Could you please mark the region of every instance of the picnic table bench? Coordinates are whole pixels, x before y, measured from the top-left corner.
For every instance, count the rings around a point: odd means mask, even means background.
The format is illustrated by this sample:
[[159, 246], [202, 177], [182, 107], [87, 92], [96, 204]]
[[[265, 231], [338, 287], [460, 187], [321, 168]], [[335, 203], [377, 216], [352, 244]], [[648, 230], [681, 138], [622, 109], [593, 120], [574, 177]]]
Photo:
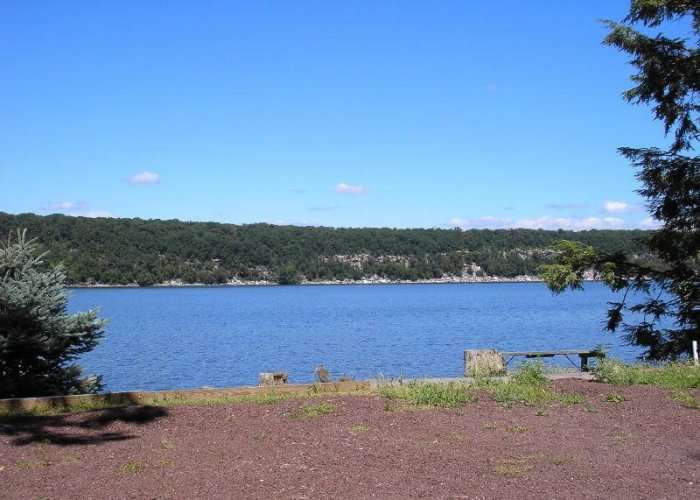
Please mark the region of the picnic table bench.
[[605, 353], [599, 350], [559, 350], [557, 351], [525, 351], [503, 352], [499, 353], [506, 359], [506, 366], [514, 357], [539, 358], [559, 356], [565, 356], [575, 367], [576, 365], [569, 356], [578, 356], [580, 360], [580, 368], [583, 373], [589, 371], [588, 362], [589, 358], [593, 357], [601, 359], [605, 357]]

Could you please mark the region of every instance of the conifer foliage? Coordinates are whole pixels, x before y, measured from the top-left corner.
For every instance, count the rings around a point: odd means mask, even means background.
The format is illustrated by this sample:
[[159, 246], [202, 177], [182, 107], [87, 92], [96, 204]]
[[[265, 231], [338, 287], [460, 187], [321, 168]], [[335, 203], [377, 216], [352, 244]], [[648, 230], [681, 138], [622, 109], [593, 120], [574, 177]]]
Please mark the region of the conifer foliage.
[[[652, 266], [631, 262], [622, 255], [598, 254], [589, 246], [573, 242], [562, 242], [559, 246], [559, 263], [543, 266], [542, 275], [555, 293], [568, 289], [580, 288], [585, 269], [594, 269], [613, 290], [623, 292], [623, 298], [609, 305], [607, 328], [612, 331], [622, 329], [630, 342], [645, 347], [644, 357], [653, 360], [684, 358], [690, 351], [692, 340], [700, 340], [700, 157], [692, 154], [700, 135], [700, 0], [632, 0], [629, 15], [621, 22], [606, 21], [610, 31], [604, 42], [629, 55], [631, 65], [638, 71], [631, 77], [635, 86], [622, 95], [627, 102], [650, 105], [655, 119], [660, 120], [672, 141], [667, 148], [619, 148], [620, 153], [632, 163], [642, 184], [639, 192], [646, 200], [651, 215], [662, 226], [648, 241], [649, 249], [660, 265]], [[650, 33], [666, 23], [675, 28], [684, 27], [691, 35], [683, 38]], [[645, 297], [630, 304], [630, 297]]]
[[18, 231], [14, 239], [11, 234], [5, 242], [0, 243], [0, 398], [39, 396], [97, 392], [101, 387], [100, 377], [83, 377], [81, 368], [74, 363], [78, 356], [93, 349], [103, 335], [104, 320], [100, 319], [95, 310], [72, 315], [67, 314], [68, 291], [65, 286], [65, 274], [60, 266], [47, 266], [35, 240], [27, 239], [26, 231]]

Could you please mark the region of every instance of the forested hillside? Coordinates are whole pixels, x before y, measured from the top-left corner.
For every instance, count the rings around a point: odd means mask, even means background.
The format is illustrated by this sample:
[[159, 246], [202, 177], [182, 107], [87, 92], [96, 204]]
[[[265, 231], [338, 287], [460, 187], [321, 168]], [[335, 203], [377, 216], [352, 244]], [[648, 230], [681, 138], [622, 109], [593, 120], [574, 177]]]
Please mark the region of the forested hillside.
[[27, 228], [30, 237], [36, 237], [48, 253], [49, 262], [64, 262], [71, 284], [135, 284], [146, 285], [173, 282], [209, 284], [261, 280], [292, 283], [302, 280], [310, 281], [356, 279], [377, 276], [389, 279], [413, 280], [457, 276], [486, 276], [511, 277], [536, 274], [537, 268], [551, 258], [550, 246], [557, 241], [567, 239], [589, 244], [606, 253], [621, 252], [636, 258], [645, 258], [645, 241], [650, 233], [645, 231], [595, 230], [578, 232], [517, 229], [509, 230], [474, 230], [300, 227], [262, 224], [239, 225], [168, 220], [88, 218], [59, 215], [41, 216], [30, 214], [13, 215], [0, 212], [0, 234], [4, 237], [19, 228]]

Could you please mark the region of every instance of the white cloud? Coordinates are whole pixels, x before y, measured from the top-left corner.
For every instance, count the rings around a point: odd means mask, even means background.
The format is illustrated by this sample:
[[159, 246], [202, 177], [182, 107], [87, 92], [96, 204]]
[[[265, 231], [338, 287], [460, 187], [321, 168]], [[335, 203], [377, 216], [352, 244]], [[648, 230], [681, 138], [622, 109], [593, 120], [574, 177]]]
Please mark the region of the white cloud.
[[638, 207], [621, 201], [606, 201], [603, 205], [603, 209], [606, 213], [613, 214], [618, 214], [632, 212], [638, 210]]
[[481, 216], [483, 217], [465, 219], [459, 218], [454, 218], [450, 220], [449, 224], [454, 227], [459, 227], [463, 229], [477, 229], [484, 228], [497, 229], [514, 228], [547, 229], [551, 230], [562, 229], [577, 231], [591, 229], [620, 229], [625, 227], [625, 221], [617, 217], [589, 217], [585, 218], [544, 216], [536, 218], [528, 218], [514, 219], [490, 216]]
[[106, 211], [87, 211], [85, 212], [73, 214], [76, 215], [91, 218], [111, 218], [115, 216], [110, 212]]
[[82, 201], [78, 202], [66, 201], [62, 201], [60, 202], [51, 202], [47, 203], [46, 208], [47, 211], [55, 211], [59, 212], [80, 210], [85, 208], [87, 204]]
[[115, 217], [111, 212], [100, 210], [89, 210], [89, 205], [83, 201], [76, 202], [66, 201], [54, 202], [47, 203], [44, 209], [44, 212], [53, 213], [60, 213], [73, 216], [78, 216], [94, 218], [103, 217]]
[[336, 185], [335, 190], [337, 193], [350, 194], [356, 195], [359, 194], [363, 194], [367, 192], [367, 188], [365, 186], [348, 184], [344, 182], [342, 182]]
[[156, 184], [160, 182], [160, 178], [159, 174], [154, 172], [148, 171], [144, 171], [133, 175], [129, 178], [129, 182], [133, 184]]
[[521, 219], [517, 221], [515, 227], [538, 229], [566, 229], [576, 231], [590, 229], [619, 229], [624, 228], [625, 222], [622, 218], [614, 217], [588, 217], [584, 218], [568, 217], [558, 217], [544, 216], [533, 219]]
[[657, 229], [661, 227], [662, 223], [653, 217], [650, 216], [645, 218], [639, 223], [640, 227], [647, 229]]
[[490, 216], [483, 216], [475, 218], [461, 218], [457, 217], [453, 218], [449, 221], [449, 225], [455, 227], [459, 227], [463, 229], [499, 228], [504, 228], [511, 227], [512, 219]]

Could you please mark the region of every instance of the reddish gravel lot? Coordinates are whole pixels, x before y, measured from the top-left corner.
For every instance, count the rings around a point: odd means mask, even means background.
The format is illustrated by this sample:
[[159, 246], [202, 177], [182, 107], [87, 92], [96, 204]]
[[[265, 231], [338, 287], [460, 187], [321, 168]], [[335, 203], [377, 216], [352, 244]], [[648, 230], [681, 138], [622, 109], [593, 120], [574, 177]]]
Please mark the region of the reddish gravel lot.
[[[504, 408], [485, 397], [460, 409], [390, 410], [382, 398], [366, 396], [327, 397], [310, 401], [288, 401], [274, 405], [246, 405], [105, 410], [58, 417], [37, 417], [16, 421], [0, 420], [0, 498], [384, 498], [428, 497], [435, 498], [700, 498], [700, 411], [686, 408], [671, 399], [667, 390], [641, 386], [621, 388], [577, 380], [557, 381], [556, 389], [584, 393], [587, 403], [568, 407], [553, 405], [539, 415], [535, 407]], [[293, 418], [299, 407], [321, 401], [335, 403], [333, 414], [306, 418]], [[610, 392], [623, 394], [626, 402], [605, 402]]]

